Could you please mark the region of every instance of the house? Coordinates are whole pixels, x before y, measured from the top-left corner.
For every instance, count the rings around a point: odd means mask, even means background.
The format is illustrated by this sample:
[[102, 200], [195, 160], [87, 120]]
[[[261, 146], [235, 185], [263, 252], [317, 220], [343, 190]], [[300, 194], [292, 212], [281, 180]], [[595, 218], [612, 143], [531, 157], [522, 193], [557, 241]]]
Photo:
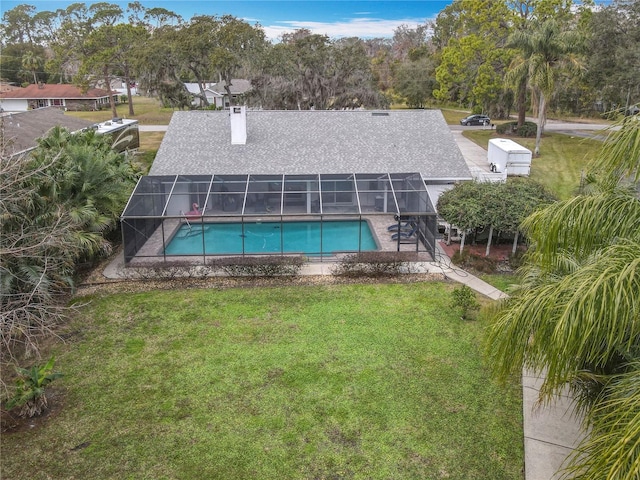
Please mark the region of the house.
[[77, 132], [90, 128], [96, 130], [99, 135], [111, 135], [113, 139], [112, 148], [119, 152], [139, 148], [138, 120], [116, 119], [98, 124], [68, 115], [58, 108], [52, 107], [46, 107], [28, 111], [13, 113], [4, 113], [0, 118], [0, 130], [3, 136], [5, 148], [10, 156], [18, 155], [35, 148], [38, 144], [38, 139], [46, 135], [50, 129], [56, 126], [61, 126], [72, 132]]
[[[240, 79], [232, 79], [230, 86], [231, 98], [233, 105], [243, 104], [243, 96], [249, 92], [252, 88], [250, 80]], [[230, 103], [226, 89], [225, 90], [226, 81], [222, 81], [212, 85], [207, 89], [214, 94], [216, 108], [229, 108]]]
[[[202, 98], [202, 93], [200, 89], [200, 84], [196, 82], [185, 82], [184, 85], [187, 90], [191, 96], [192, 100], [191, 103], [193, 107], [201, 107], [206, 106]], [[205, 95], [209, 105], [215, 105], [215, 94], [207, 89], [214, 84], [205, 82], [203, 86], [204, 87]]]
[[[415, 223], [410, 248], [434, 255], [438, 224], [434, 206], [440, 193], [457, 181], [471, 180], [472, 176], [459, 148], [440, 111], [433, 110], [363, 111], [249, 111], [242, 105], [226, 111], [201, 111], [175, 112], [148, 175], [142, 178], [129, 200], [121, 218], [126, 263], [135, 259], [167, 259], [168, 245], [174, 238], [183, 237], [195, 242], [185, 255], [206, 262], [217, 240], [203, 240], [204, 232], [217, 228], [220, 223], [234, 222], [233, 228], [243, 228], [250, 223], [270, 223], [273, 229], [256, 248], [267, 247], [267, 240], [278, 239], [273, 232], [286, 232], [291, 222], [308, 219], [322, 224], [330, 219], [356, 220], [370, 225], [380, 249], [401, 250], [404, 236], [389, 237], [386, 226], [407, 217]], [[256, 235], [241, 231], [223, 236], [225, 240], [242, 241], [232, 252], [249, 253], [247, 242], [254, 241]], [[321, 242], [312, 253], [300, 250], [313, 257], [336, 254]], [[200, 211], [198, 220], [185, 216], [187, 211]], [[186, 221], [188, 231], [179, 230]]]
[[[205, 95], [209, 105], [219, 109], [228, 108], [230, 104], [227, 93], [225, 89], [226, 82], [222, 81], [215, 83], [206, 83], [203, 85]], [[251, 84], [249, 80], [241, 79], [232, 79], [230, 88], [231, 92], [232, 102], [235, 105], [244, 103], [243, 96], [252, 89]], [[185, 86], [193, 98], [192, 103], [193, 107], [203, 107], [204, 103], [201, 98], [202, 94], [198, 83], [184, 83]]]
[[47, 107], [55, 107], [72, 111], [90, 111], [108, 108], [110, 104], [109, 98], [111, 95], [118, 104], [118, 93], [94, 88], [84, 92], [74, 85], [64, 84], [48, 84], [40, 83], [30, 85], [24, 88], [0, 93], [0, 108], [5, 112], [22, 112], [33, 109]]

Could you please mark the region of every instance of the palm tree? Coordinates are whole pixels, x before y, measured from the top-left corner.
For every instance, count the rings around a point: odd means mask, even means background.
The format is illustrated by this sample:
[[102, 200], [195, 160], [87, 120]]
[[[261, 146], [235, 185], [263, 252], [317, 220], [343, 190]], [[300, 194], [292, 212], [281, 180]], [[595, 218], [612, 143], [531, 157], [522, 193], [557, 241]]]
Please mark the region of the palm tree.
[[97, 135], [94, 130], [80, 134], [72, 134], [62, 127], [54, 127], [49, 135], [40, 140], [31, 157], [22, 160], [21, 178], [15, 181], [15, 190], [21, 192], [20, 201], [9, 199], [2, 202], [3, 234], [0, 243], [0, 252], [4, 253], [0, 267], [2, 274], [1, 293], [14, 294], [36, 288], [45, 297], [70, 285], [76, 262], [95, 258], [110, 251], [110, 244], [104, 236], [116, 226], [118, 216], [135, 184], [136, 172], [124, 156], [111, 150], [108, 137]]
[[36, 73], [42, 62], [42, 58], [36, 55], [31, 51], [29, 51], [23, 55], [21, 63], [24, 70], [32, 73], [33, 77], [34, 84], [37, 84], [38, 82]]
[[93, 129], [81, 134], [73, 134], [61, 127], [54, 127], [47, 136], [39, 141], [39, 147], [34, 154], [34, 163], [39, 164], [47, 164], [51, 158], [56, 158], [56, 172], [47, 172], [40, 181], [38, 188], [39, 195], [54, 203], [64, 205], [80, 229], [88, 234], [99, 233], [114, 228], [120, 213], [135, 183], [137, 173], [123, 155], [112, 150], [110, 137], [103, 135], [98, 135]]
[[562, 31], [556, 21], [552, 20], [543, 21], [537, 28], [530, 31], [519, 30], [510, 36], [508, 43], [511, 47], [520, 50], [520, 55], [514, 59], [507, 77], [513, 83], [519, 86], [527, 78], [531, 88], [538, 99], [538, 125], [535, 148], [535, 156], [539, 155], [541, 138], [546, 121], [546, 110], [547, 104], [555, 92], [556, 79], [561, 72], [567, 70], [574, 72], [580, 71], [581, 64], [577, 55], [581, 47], [579, 35], [574, 31]]
[[566, 201], [556, 203], [531, 215], [522, 226], [533, 243], [521, 272], [522, 284], [512, 297], [498, 306], [488, 336], [488, 351], [496, 374], [501, 378], [521, 372], [523, 368], [546, 374], [541, 391], [541, 401], [549, 400], [568, 385], [574, 395], [577, 410], [584, 414], [587, 437], [573, 456], [567, 472], [585, 480], [612, 478], [627, 480], [636, 479], [640, 463], [640, 270], [640, 119], [631, 117], [621, 122], [619, 131], [613, 130], [590, 169], [597, 182], [586, 193]]

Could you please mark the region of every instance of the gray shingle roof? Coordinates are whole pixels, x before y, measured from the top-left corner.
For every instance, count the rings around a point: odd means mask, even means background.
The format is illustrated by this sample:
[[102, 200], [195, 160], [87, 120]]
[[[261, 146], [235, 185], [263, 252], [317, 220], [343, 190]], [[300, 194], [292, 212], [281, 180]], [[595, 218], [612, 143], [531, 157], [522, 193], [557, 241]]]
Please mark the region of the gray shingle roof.
[[6, 114], [2, 117], [5, 139], [8, 145], [9, 153], [15, 153], [29, 149], [37, 146], [37, 139], [43, 137], [52, 128], [57, 125], [64, 127], [73, 132], [83, 129], [92, 125], [92, 122], [65, 114], [62, 110], [52, 107], [47, 107], [16, 113]]
[[229, 111], [175, 112], [149, 174], [154, 175], [243, 174], [374, 173], [384, 172], [397, 173], [419, 172], [427, 179], [441, 179], [472, 178], [467, 165], [454, 139], [439, 110], [394, 110], [382, 112], [362, 111], [247, 111], [247, 141], [245, 145], [231, 145]]
[[[250, 81], [245, 79], [232, 79], [230, 89], [232, 95], [238, 95], [246, 93], [253, 88]], [[208, 89], [214, 92], [221, 94], [226, 94], [225, 85], [226, 87], [226, 81], [222, 81], [216, 83], [209, 86]]]

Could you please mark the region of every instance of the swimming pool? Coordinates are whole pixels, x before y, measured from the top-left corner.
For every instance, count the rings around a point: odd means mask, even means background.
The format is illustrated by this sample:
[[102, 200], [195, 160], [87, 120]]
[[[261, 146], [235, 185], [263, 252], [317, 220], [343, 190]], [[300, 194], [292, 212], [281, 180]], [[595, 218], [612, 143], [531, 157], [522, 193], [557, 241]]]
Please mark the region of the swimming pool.
[[182, 224], [165, 249], [166, 255], [190, 255], [243, 254], [301, 253], [309, 255], [328, 254], [335, 252], [369, 251], [377, 250], [377, 245], [367, 220], [351, 220], [339, 221], [330, 221], [256, 222], [246, 223], [198, 223]]

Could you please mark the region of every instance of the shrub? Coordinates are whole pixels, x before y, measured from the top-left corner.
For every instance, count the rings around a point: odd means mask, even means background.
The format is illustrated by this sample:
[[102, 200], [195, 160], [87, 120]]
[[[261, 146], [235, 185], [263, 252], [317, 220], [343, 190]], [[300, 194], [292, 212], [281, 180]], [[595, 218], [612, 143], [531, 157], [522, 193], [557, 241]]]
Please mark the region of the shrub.
[[486, 273], [495, 273], [497, 269], [497, 264], [495, 260], [484, 256], [471, 253], [465, 250], [461, 254], [458, 250], [450, 257], [453, 263], [461, 267], [467, 268], [471, 268], [479, 272]]
[[517, 135], [521, 137], [528, 138], [536, 137], [538, 125], [533, 122], [525, 122], [522, 126], [517, 129]]
[[451, 256], [451, 259], [453, 263], [459, 266], [463, 266], [463, 267], [468, 265], [468, 263], [470, 255], [467, 250], [463, 250], [461, 253], [460, 250], [456, 250]]
[[186, 261], [170, 261], [168, 262], [154, 262], [129, 265], [122, 270], [123, 276], [132, 279], [159, 280], [169, 280], [177, 278], [201, 278], [211, 274], [211, 268]]
[[354, 277], [374, 277], [396, 275], [403, 273], [411, 273], [411, 262], [418, 260], [415, 252], [375, 252], [363, 252], [344, 256], [332, 270], [332, 275]]
[[29, 369], [17, 368], [18, 377], [16, 381], [16, 391], [14, 395], [7, 403], [7, 409], [21, 408], [18, 415], [24, 417], [31, 417], [40, 415], [47, 406], [47, 399], [45, 393], [45, 387], [64, 374], [53, 371], [54, 361], [54, 357], [50, 357], [52, 358], [44, 365], [39, 366], [35, 365]]
[[521, 250], [516, 250], [516, 253], [509, 256], [509, 265], [513, 270], [520, 268], [524, 262], [524, 254], [525, 252]]
[[535, 137], [537, 132], [537, 125], [533, 122], [526, 121], [521, 127], [517, 127], [517, 122], [508, 122], [503, 124], [497, 125], [496, 130], [497, 134], [508, 135], [512, 135], [527, 138]]
[[498, 124], [496, 127], [496, 133], [503, 135], [509, 135], [513, 134], [513, 129], [517, 122], [506, 122], [508, 123]]
[[475, 292], [467, 285], [463, 285], [456, 288], [452, 291], [451, 307], [460, 309], [463, 319], [467, 319], [470, 311], [479, 309], [479, 304], [477, 301]]
[[305, 257], [299, 256], [248, 256], [244, 257], [227, 257], [212, 259], [209, 264], [215, 270], [220, 270], [231, 276], [271, 277], [278, 276], [293, 276], [298, 275], [305, 262]]

